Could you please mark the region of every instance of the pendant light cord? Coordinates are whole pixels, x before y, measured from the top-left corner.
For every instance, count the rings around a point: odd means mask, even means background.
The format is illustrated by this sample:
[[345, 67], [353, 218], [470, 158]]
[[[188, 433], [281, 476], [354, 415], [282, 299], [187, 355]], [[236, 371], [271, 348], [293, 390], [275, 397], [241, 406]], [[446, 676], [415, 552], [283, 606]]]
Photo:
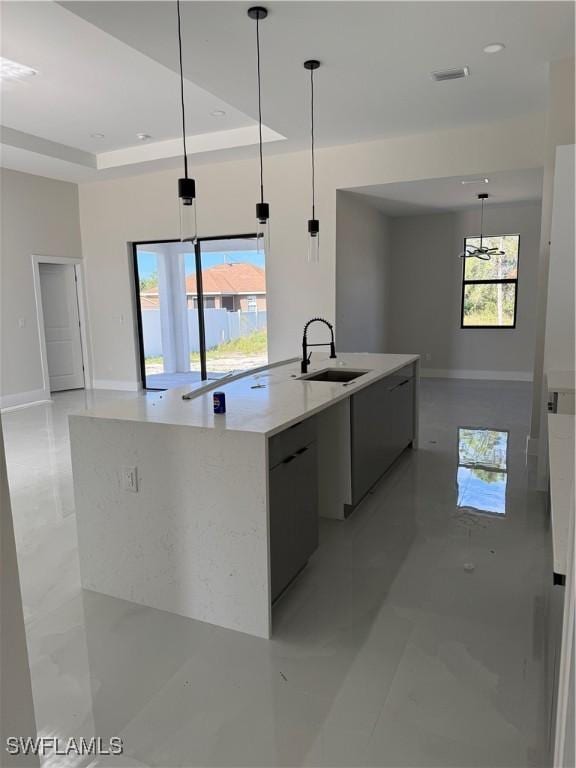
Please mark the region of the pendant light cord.
[[314, 70], [310, 69], [311, 93], [311, 147], [312, 193], [312, 219], [315, 219], [315, 137], [314, 114]]
[[481, 222], [480, 243], [480, 249], [482, 248], [483, 240], [483, 218], [484, 202], [484, 198], [482, 198], [481, 201]]
[[181, 114], [182, 116], [182, 135], [183, 147], [184, 169], [185, 178], [188, 178], [188, 164], [186, 140], [185, 109], [184, 92], [183, 64], [182, 53], [181, 17], [180, 8], [180, 0], [176, 0], [177, 6], [178, 35], [179, 57], [180, 79]]
[[264, 201], [263, 168], [263, 153], [262, 130], [262, 119], [261, 96], [261, 75], [260, 54], [259, 17], [256, 17], [256, 31], [257, 53], [257, 71], [258, 93], [258, 109], [259, 131], [259, 150], [260, 172], [260, 180], [261, 202], [262, 204]]

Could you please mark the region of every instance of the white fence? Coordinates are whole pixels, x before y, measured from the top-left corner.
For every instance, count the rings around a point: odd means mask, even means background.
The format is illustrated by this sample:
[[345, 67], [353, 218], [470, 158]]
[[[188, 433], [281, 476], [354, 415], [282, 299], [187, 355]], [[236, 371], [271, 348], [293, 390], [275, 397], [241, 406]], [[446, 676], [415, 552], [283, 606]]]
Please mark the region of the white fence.
[[[224, 342], [246, 335], [258, 330], [266, 330], [266, 311], [239, 312], [231, 312], [225, 309], [204, 309], [206, 346], [209, 350]], [[142, 323], [145, 357], [156, 357], [162, 355], [162, 347], [160, 310], [156, 309], [142, 310]], [[196, 309], [188, 309], [188, 324], [190, 352], [199, 352], [198, 313]]]

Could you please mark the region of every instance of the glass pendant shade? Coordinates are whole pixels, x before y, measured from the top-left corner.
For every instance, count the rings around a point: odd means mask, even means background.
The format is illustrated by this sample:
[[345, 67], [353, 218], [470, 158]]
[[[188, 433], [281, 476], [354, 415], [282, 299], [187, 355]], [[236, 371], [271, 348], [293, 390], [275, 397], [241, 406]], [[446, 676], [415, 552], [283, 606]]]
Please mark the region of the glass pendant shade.
[[257, 252], [261, 254], [262, 253], [267, 257], [270, 253], [270, 224], [269, 219], [265, 221], [258, 221], [257, 238]]
[[256, 204], [257, 232], [257, 250], [259, 253], [263, 252], [267, 256], [270, 252], [270, 231], [269, 208], [269, 204], [264, 202]]
[[180, 241], [185, 242], [196, 242], [197, 238], [197, 221], [196, 212], [195, 183], [193, 179], [181, 178], [178, 185], [179, 191], [179, 210], [180, 232]]
[[308, 221], [308, 240], [307, 261], [310, 263], [318, 263], [320, 259], [319, 242], [320, 242], [319, 229], [319, 221], [316, 219], [312, 219]]

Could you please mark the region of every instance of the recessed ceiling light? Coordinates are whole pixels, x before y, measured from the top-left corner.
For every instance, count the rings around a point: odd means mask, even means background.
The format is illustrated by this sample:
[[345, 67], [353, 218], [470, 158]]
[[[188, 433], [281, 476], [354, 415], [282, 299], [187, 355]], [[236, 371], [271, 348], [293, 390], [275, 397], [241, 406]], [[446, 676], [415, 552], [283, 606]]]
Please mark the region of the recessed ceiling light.
[[90, 134], [90, 137], [94, 139], [101, 139], [105, 138], [105, 134], [103, 133], [98, 132]]
[[210, 115], [214, 117], [222, 117], [226, 115], [226, 113], [225, 111], [220, 109], [216, 109], [211, 112]]
[[483, 48], [483, 51], [488, 54], [492, 54], [500, 52], [505, 49], [505, 45], [502, 43], [490, 43]]
[[18, 63], [4, 57], [0, 57], [0, 79], [17, 79], [36, 75], [38, 71], [28, 66]]
[[146, 133], [140, 132], [141, 133], [137, 133], [136, 136], [140, 141], [146, 141], [152, 137], [150, 135]]
[[485, 184], [489, 183], [489, 179], [485, 177], [481, 178], [469, 179], [460, 180], [462, 185], [475, 184]]

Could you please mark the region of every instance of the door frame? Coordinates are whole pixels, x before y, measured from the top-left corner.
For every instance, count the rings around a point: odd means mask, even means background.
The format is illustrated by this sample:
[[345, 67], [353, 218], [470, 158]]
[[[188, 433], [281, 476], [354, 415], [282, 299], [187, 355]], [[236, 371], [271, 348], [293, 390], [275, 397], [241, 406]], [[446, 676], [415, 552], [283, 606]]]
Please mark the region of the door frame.
[[76, 282], [76, 290], [80, 323], [80, 331], [82, 358], [84, 373], [84, 389], [92, 389], [91, 369], [88, 351], [89, 350], [88, 339], [86, 289], [82, 259], [77, 257], [51, 256], [32, 254], [32, 264], [37, 320], [44, 395], [47, 400], [52, 400], [51, 395], [47, 355], [46, 341], [40, 277], [40, 264], [53, 264], [74, 267]]

